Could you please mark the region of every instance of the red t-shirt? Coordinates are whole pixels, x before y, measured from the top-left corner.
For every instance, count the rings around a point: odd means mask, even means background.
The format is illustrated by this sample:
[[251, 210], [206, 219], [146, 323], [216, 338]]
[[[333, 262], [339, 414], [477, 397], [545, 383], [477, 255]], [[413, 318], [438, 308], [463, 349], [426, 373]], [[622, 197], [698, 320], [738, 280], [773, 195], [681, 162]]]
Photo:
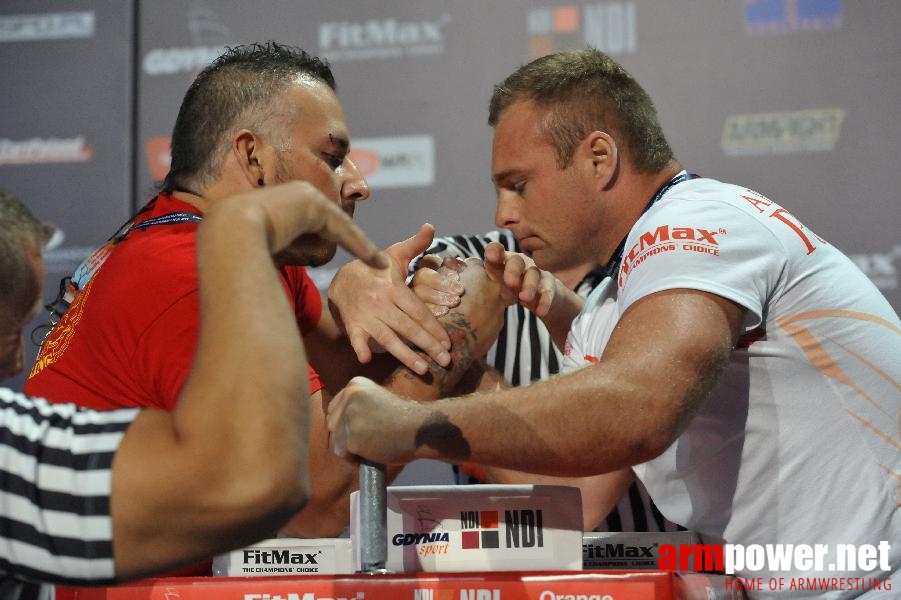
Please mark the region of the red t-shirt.
[[[196, 266], [196, 222], [154, 225], [142, 230], [132, 230], [125, 239], [117, 244], [104, 264], [80, 293], [44, 344], [24, 388], [28, 394], [100, 409], [141, 406], [170, 410], [174, 407], [193, 360], [199, 325], [199, 305]], [[316, 287], [303, 267], [285, 267], [279, 272], [302, 333], [314, 328], [321, 317], [322, 303]], [[194, 207], [162, 193], [153, 200], [135, 222], [176, 212], [201, 213]], [[310, 368], [311, 392], [322, 389], [318, 375]]]

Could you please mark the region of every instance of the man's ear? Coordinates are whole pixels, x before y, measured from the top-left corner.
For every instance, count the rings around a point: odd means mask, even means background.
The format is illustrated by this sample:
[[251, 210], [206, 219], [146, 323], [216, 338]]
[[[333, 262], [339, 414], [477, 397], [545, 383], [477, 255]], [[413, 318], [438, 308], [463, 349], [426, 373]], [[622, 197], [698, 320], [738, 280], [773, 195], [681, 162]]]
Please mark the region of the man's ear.
[[258, 187], [265, 185], [265, 177], [263, 168], [262, 155], [263, 145], [261, 141], [251, 130], [241, 129], [236, 133], [232, 143], [232, 151], [243, 176], [251, 187]]
[[607, 189], [614, 182], [619, 166], [618, 148], [616, 142], [608, 133], [596, 130], [589, 133], [583, 140], [581, 145], [591, 161], [591, 167], [593, 175], [596, 179], [601, 189]]

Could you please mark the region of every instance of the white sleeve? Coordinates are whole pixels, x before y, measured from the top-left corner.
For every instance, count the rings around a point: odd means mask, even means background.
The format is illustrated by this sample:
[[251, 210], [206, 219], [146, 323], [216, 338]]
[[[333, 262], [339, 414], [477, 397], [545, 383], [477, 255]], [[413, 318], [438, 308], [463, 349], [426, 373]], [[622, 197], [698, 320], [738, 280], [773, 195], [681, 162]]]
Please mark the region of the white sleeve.
[[563, 354], [562, 371], [567, 372], [596, 363], [600, 360], [607, 342], [618, 320], [618, 314], [616, 302], [616, 288], [612, 279], [607, 278], [592, 291], [587, 298], [581, 312], [574, 320], [567, 338]]
[[620, 274], [620, 311], [624, 312], [635, 301], [652, 293], [668, 289], [685, 288], [709, 292], [730, 300], [747, 309], [744, 328], [750, 330], [762, 323], [764, 307], [778, 281], [787, 261], [785, 252], [779, 239], [759, 220], [730, 204], [715, 199], [675, 198], [655, 207], [639, 220], [627, 239]]

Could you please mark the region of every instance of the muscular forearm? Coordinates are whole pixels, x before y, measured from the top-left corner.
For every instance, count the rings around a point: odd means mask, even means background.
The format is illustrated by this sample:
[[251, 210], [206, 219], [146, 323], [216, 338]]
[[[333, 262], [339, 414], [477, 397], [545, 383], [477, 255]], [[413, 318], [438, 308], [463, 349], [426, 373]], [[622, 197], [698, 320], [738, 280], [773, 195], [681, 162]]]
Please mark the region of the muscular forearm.
[[[589, 369], [516, 388], [437, 401], [423, 407], [424, 412], [411, 422], [408, 434], [413, 441], [415, 458], [434, 458], [487, 465], [506, 470], [561, 476], [583, 476], [630, 466], [637, 455], [649, 457], [630, 434], [648, 424], [640, 423], [644, 415], [636, 415], [624, 426], [625, 415], [633, 416], [626, 403], [615, 409], [619, 388], [615, 384], [608, 395], [585, 391], [598, 388]], [[600, 420], [594, 412], [622, 415], [619, 419]], [[595, 440], [591, 451], [586, 451], [588, 437]], [[504, 436], [498, 436], [496, 431], [504, 431]]]
[[[481, 465], [489, 483], [508, 484], [559, 485], [580, 487], [582, 497], [584, 531], [590, 531], [610, 512], [632, 480], [631, 470], [627, 469], [590, 477], [562, 477], [551, 475], [540, 475], [534, 473]], [[498, 371], [489, 367], [483, 363], [479, 363], [467, 373], [455, 390], [459, 395], [475, 391], [482, 392], [491, 392], [511, 388], [509, 384]]]
[[[598, 364], [531, 385], [487, 394], [479, 394], [430, 404], [413, 420], [403, 422], [411, 427], [400, 439], [413, 442], [415, 458], [442, 458], [552, 475], [581, 476], [612, 471], [650, 460], [663, 452], [684, 429], [722, 372], [735, 342], [742, 313], [736, 305], [707, 293], [663, 291], [633, 305], [619, 322]], [[653, 344], [656, 339], [667, 339], [667, 344]]]
[[[535, 473], [482, 465], [482, 468], [490, 483], [521, 484], [525, 483], [536, 484], [577, 485], [582, 479], [574, 477], [559, 477], [548, 475], [540, 475]], [[471, 369], [464, 381], [454, 390], [460, 394], [477, 392], [482, 394], [510, 389], [512, 387], [506, 380], [500, 372], [481, 363], [479, 368]]]
[[427, 362], [428, 370], [424, 375], [418, 375], [387, 354], [377, 354], [369, 364], [359, 364], [353, 351], [328, 313], [324, 313], [317, 329], [306, 336], [312, 362], [329, 390], [340, 390], [354, 376], [364, 376], [388, 387], [400, 395], [421, 400], [438, 398], [448, 395], [457, 383], [475, 362], [487, 353], [497, 336], [503, 321], [503, 312], [497, 285], [486, 280], [483, 270], [477, 264], [464, 269], [461, 278], [471, 286], [460, 305], [437, 319], [450, 339], [450, 363], [446, 366], [440, 365], [421, 352], [421, 358]]
[[375, 354], [369, 363], [360, 365], [353, 350], [345, 338], [326, 322], [330, 317], [325, 313], [319, 327], [304, 337], [311, 354], [311, 362], [328, 390], [341, 390], [353, 376], [364, 376], [390, 388], [403, 396], [415, 399], [432, 399], [445, 396], [449, 385], [453, 385], [471, 365], [475, 354], [481, 347], [475, 340], [477, 335], [464, 317], [459, 314], [447, 315], [441, 318], [442, 325], [452, 338], [451, 361], [447, 367], [442, 367], [425, 355], [420, 355], [429, 364], [426, 375], [418, 375], [391, 355], [385, 353]]
[[431, 400], [448, 396], [484, 355], [490, 347], [495, 335], [490, 334], [480, 334], [474, 330], [466, 315], [458, 311], [452, 310], [439, 319], [451, 339], [451, 361], [448, 367], [442, 367], [429, 359], [429, 373], [424, 376], [419, 376], [404, 367], [395, 368], [381, 380], [384, 386], [402, 396], [419, 400]]

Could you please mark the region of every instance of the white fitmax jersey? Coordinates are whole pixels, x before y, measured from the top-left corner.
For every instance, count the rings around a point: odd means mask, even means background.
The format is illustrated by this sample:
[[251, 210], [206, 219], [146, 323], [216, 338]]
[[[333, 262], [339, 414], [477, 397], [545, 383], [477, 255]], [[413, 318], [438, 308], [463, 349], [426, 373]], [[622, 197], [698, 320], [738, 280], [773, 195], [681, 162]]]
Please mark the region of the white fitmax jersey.
[[[809, 230], [781, 206], [746, 188], [702, 178], [672, 186], [636, 223], [628, 235], [616, 286], [610, 281], [594, 290], [570, 332], [563, 368], [572, 370], [598, 361], [618, 319], [635, 302], [658, 291], [681, 288], [709, 292], [730, 300], [746, 309], [741, 338], [722, 377], [684, 433], [661, 456], [633, 468], [665, 516], [687, 528], [736, 544], [827, 544], [834, 560], [837, 544], [891, 544], [889, 570], [827, 571], [829, 577], [887, 577], [901, 570], [901, 320], [875, 286], [845, 255]], [[791, 570], [746, 572], [744, 577], [811, 577], [812, 572]]]

